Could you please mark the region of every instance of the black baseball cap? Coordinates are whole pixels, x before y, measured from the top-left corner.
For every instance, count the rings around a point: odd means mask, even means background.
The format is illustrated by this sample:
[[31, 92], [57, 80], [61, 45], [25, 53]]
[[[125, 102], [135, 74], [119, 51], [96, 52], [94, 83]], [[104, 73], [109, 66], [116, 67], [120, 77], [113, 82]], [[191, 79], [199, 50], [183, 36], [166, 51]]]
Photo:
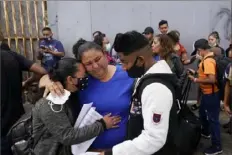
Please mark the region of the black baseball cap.
[[143, 33], [144, 34], [154, 34], [154, 31], [152, 27], [146, 27]]
[[200, 39], [194, 42], [194, 50], [191, 54], [191, 56], [193, 56], [197, 54], [197, 50], [200, 48], [200, 49], [204, 49], [204, 50], [212, 48], [209, 46], [208, 40], [204, 39]]

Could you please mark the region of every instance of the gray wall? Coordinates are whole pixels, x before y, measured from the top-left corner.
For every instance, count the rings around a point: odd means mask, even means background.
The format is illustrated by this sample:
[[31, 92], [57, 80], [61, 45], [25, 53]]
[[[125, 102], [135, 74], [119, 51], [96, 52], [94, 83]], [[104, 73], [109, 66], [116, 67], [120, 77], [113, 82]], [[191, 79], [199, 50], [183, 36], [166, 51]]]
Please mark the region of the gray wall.
[[[215, 29], [220, 33], [222, 47], [226, 48], [228, 45], [228, 37], [231, 32], [231, 1], [48, 1], [48, 12], [50, 24], [53, 29], [55, 37], [62, 41], [65, 47], [67, 55], [72, 56], [72, 45], [81, 37], [88, 40], [92, 39], [92, 33], [97, 30], [99, 30], [107, 34], [112, 43], [116, 33], [123, 32], [130, 30], [136, 30], [142, 32], [146, 26], [152, 26], [158, 34], [158, 22], [162, 19], [168, 20], [170, 29], [176, 29], [180, 31], [181, 35], [181, 42], [187, 49], [188, 53], [191, 53], [192, 49], [192, 45], [195, 40], [203, 37], [207, 37], [210, 32]], [[195, 90], [191, 90], [194, 94], [190, 98], [194, 98]], [[230, 22], [227, 22], [229, 18]]]

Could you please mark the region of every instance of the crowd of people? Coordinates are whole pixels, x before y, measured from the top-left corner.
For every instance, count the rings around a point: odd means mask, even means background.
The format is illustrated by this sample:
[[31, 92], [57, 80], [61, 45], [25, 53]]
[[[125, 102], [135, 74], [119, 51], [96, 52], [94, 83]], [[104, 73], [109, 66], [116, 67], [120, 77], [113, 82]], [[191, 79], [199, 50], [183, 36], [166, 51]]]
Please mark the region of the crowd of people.
[[[1, 54], [1, 153], [5, 155], [12, 155], [11, 144], [8, 140], [7, 134], [10, 129], [24, 113], [23, 105], [21, 97], [23, 88], [28, 86], [35, 81], [39, 81], [40, 91], [32, 111], [32, 123], [33, 137], [39, 137], [32, 151], [37, 155], [71, 155], [71, 145], [78, 144], [97, 137], [88, 150], [98, 152], [102, 155], [165, 155], [173, 154], [178, 155], [178, 151], [174, 144], [169, 142], [171, 123], [177, 115], [173, 110], [176, 99], [181, 98], [181, 94], [186, 78], [195, 83], [199, 84], [197, 103], [191, 107], [193, 111], [198, 109], [202, 127], [201, 136], [205, 138], [211, 138], [212, 146], [205, 149], [204, 154], [209, 155], [215, 155], [223, 152], [221, 137], [219, 117], [220, 111], [220, 102], [224, 101], [224, 110], [231, 118], [232, 94], [232, 38], [229, 46], [225, 51], [220, 45], [219, 33], [215, 31], [209, 34], [207, 39], [202, 38], [194, 42], [194, 52], [187, 51], [180, 39], [180, 32], [176, 30], [169, 30], [168, 20], [161, 20], [158, 25], [161, 34], [155, 34], [152, 27], [145, 28], [144, 32], [130, 31], [117, 34], [112, 45], [104, 32], [99, 31], [93, 32], [93, 40], [89, 41], [81, 38], [73, 45], [72, 51], [75, 58], [64, 58], [65, 50], [61, 42], [52, 37], [53, 35], [51, 28], [47, 27], [42, 29], [43, 39], [39, 44], [38, 53], [38, 59], [41, 60], [41, 66], [12, 51], [4, 41], [4, 37], [0, 33]], [[82, 106], [87, 103], [92, 103], [96, 110], [103, 118], [90, 125], [79, 128], [73, 128]], [[218, 62], [217, 58], [230, 61], [223, 71], [224, 86], [218, 85]], [[69, 97], [62, 105], [53, 103], [45, 97], [50, 93], [61, 98], [67, 91], [71, 93]], [[34, 73], [32, 77], [22, 82], [22, 71], [29, 71]], [[188, 69], [187, 65], [191, 64], [197, 62], [198, 70]], [[189, 57], [187, 53], [192, 53]]]

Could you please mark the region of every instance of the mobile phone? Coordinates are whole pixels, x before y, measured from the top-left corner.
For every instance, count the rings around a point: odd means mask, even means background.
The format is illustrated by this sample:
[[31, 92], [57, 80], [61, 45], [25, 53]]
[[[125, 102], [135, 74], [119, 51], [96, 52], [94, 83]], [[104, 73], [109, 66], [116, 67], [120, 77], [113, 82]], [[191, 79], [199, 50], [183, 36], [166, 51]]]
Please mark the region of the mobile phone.
[[40, 46], [40, 48], [44, 50], [47, 49], [45, 46]]
[[195, 74], [191, 71], [193, 70], [187, 70], [188, 74], [193, 75]]

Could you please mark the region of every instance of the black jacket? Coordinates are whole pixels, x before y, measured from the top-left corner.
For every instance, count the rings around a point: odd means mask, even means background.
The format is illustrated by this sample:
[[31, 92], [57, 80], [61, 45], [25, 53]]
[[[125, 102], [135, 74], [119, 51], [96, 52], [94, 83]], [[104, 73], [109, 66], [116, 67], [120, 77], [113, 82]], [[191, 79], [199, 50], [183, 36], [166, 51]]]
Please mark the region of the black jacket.
[[172, 53], [167, 61], [167, 62], [171, 69], [173, 73], [177, 76], [178, 80], [178, 85], [181, 89], [182, 88], [185, 80], [186, 76], [187, 75], [182, 62], [181, 61], [180, 57], [176, 54], [174, 53]]

